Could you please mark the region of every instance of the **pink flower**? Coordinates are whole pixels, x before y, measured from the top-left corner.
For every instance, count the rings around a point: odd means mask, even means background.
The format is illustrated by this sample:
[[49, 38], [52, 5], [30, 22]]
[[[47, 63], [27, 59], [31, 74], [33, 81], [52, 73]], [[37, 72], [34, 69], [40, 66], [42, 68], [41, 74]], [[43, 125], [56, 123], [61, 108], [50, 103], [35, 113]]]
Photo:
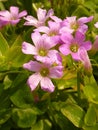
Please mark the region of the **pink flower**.
[[86, 52], [85, 48], [81, 47], [78, 52], [79, 54], [80, 60], [83, 64], [85, 73], [89, 76], [90, 76], [92, 72], [92, 68], [89, 57], [88, 58], [87, 50]]
[[59, 31], [61, 27], [60, 22], [56, 22], [50, 21], [48, 22], [48, 26], [43, 26], [39, 27], [33, 31], [38, 31], [43, 33], [50, 37], [51, 38], [57, 43], [60, 43], [60, 36]]
[[46, 20], [51, 17], [54, 13], [52, 9], [51, 9], [47, 12], [46, 10], [39, 8], [37, 11], [37, 18], [39, 19], [37, 19], [34, 17], [30, 15], [29, 15], [23, 19], [28, 20], [23, 24], [25, 25], [39, 27], [45, 25]]
[[71, 16], [73, 17], [67, 17], [62, 23], [62, 27], [60, 31], [62, 33], [68, 32], [71, 33], [78, 31], [84, 34], [84, 32], [85, 34], [88, 29], [88, 26], [84, 23], [87, 23], [91, 21], [92, 21], [93, 17], [94, 16], [87, 17], [89, 18], [85, 17], [82, 17], [78, 19], [76, 19], [76, 16]]
[[26, 16], [27, 14], [27, 12], [25, 10], [19, 13], [19, 8], [14, 6], [11, 6], [10, 9], [10, 11], [6, 10], [0, 11], [0, 19], [3, 21], [8, 23], [9, 24], [15, 25], [16, 24], [20, 21], [20, 18]]
[[78, 32], [75, 34], [75, 38], [70, 34], [62, 34], [61, 37], [62, 41], [66, 44], [64, 44], [59, 47], [60, 52], [65, 55], [71, 54], [72, 58], [75, 60], [79, 60], [80, 58], [80, 56], [78, 54], [79, 48], [83, 47], [84, 48], [86, 49], [84, 50], [90, 50], [92, 46], [91, 42], [89, 41], [85, 41], [85, 35], [81, 34], [83, 33]]
[[48, 37], [44, 35], [40, 35], [40, 33], [36, 32], [34, 33], [32, 33], [31, 37], [34, 44], [33, 46], [32, 44], [25, 42], [23, 42], [22, 47], [22, 52], [25, 54], [29, 54], [34, 55], [34, 58], [39, 61], [44, 62], [47, 60], [51, 61], [52, 62], [61, 63], [61, 61], [59, 61], [60, 57], [60, 56], [57, 50], [51, 48], [55, 47], [55, 42]]
[[40, 82], [41, 89], [45, 90], [43, 91], [53, 92], [55, 88], [55, 87], [52, 82], [51, 79], [52, 78], [61, 78], [63, 74], [63, 66], [52, 66], [52, 64], [50, 62], [40, 63], [36, 61], [31, 61], [29, 62], [24, 64], [23, 66], [24, 68], [30, 70], [28, 71], [36, 72], [29, 77], [27, 82], [30, 87], [32, 91], [35, 90], [35, 89], [38, 85]]

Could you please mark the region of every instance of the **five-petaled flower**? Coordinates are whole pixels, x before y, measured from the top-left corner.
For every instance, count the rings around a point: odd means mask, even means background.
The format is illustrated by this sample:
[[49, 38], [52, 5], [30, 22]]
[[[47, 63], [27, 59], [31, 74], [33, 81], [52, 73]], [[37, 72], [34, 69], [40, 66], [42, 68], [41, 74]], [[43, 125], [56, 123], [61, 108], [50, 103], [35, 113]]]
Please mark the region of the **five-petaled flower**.
[[25, 16], [27, 15], [27, 11], [25, 11], [25, 10], [19, 13], [19, 8], [15, 6], [11, 6], [10, 9], [10, 11], [6, 10], [0, 11], [0, 20], [4, 21], [5, 22], [8, 24], [17, 25], [15, 24], [19, 23], [20, 19]]
[[79, 60], [80, 58], [79, 54], [78, 53], [79, 49], [82, 47], [86, 48], [85, 49], [86, 51], [87, 49], [87, 51], [91, 49], [92, 45], [90, 41], [85, 41], [85, 35], [81, 34], [83, 33], [77, 32], [76, 33], [74, 38], [70, 33], [63, 34], [62, 33], [61, 38], [64, 43], [64, 44], [59, 47], [60, 52], [65, 55], [71, 54], [72, 58], [75, 60]]
[[26, 17], [23, 18], [27, 21], [23, 24], [29, 26], [33, 26], [37, 27], [45, 25], [46, 20], [51, 17], [54, 13], [52, 9], [51, 8], [48, 12], [44, 9], [39, 8], [37, 11], [37, 18], [39, 19], [37, 19], [34, 17], [30, 15], [29, 15]]
[[33, 46], [32, 44], [25, 42], [23, 42], [22, 47], [22, 52], [26, 54], [30, 54], [34, 55], [34, 58], [39, 61], [44, 62], [47, 60], [50, 60], [52, 62], [56, 62], [57, 64], [61, 62], [60, 56], [58, 51], [52, 48], [56, 46], [55, 42], [48, 37], [44, 35], [40, 35], [40, 33], [38, 32], [34, 32], [36, 33], [32, 33], [31, 37], [34, 44]]
[[87, 23], [91, 21], [92, 21], [93, 17], [94, 16], [86, 17], [82, 17], [78, 19], [76, 19], [76, 16], [71, 16], [73, 17], [68, 17], [64, 20], [62, 22], [62, 27], [60, 31], [60, 33], [67, 33], [65, 32], [73, 33], [77, 31], [78, 31], [84, 34], [84, 32], [85, 34], [88, 29], [88, 26], [84, 23]]
[[63, 75], [63, 66], [59, 65], [57, 66], [53, 66], [53, 64], [51, 62], [47, 61], [46, 61], [42, 63], [35, 61], [29, 61], [29, 62], [24, 64], [23, 67], [24, 68], [30, 70], [28, 71], [36, 72], [34, 73], [29, 77], [27, 82], [30, 87], [32, 91], [35, 90], [39, 83], [40, 83], [41, 89], [45, 90], [43, 91], [53, 92], [55, 88], [55, 87], [52, 82], [51, 79], [52, 78], [61, 78]]

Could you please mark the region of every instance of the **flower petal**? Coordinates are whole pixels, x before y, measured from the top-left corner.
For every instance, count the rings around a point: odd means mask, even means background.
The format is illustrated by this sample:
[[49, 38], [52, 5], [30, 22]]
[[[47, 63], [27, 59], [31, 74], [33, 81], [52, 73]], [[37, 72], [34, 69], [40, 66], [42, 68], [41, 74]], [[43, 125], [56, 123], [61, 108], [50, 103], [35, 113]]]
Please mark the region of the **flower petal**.
[[61, 35], [61, 39], [64, 43], [69, 44], [70, 44], [73, 38], [73, 37], [70, 33], [66, 33]]
[[37, 19], [30, 15], [26, 16], [28, 17], [24, 17], [25, 20], [27, 20], [24, 24], [24, 25], [28, 25], [37, 27], [38, 21]]
[[40, 77], [39, 73], [36, 73], [32, 75], [28, 78], [27, 84], [30, 86], [31, 90], [31, 91], [35, 90], [35, 89], [39, 83], [41, 79], [41, 75]]
[[41, 87], [44, 91], [53, 92], [55, 87], [52, 82], [49, 78], [45, 77], [46, 78], [42, 78], [41, 81]]
[[34, 44], [36, 46], [40, 41], [41, 36], [39, 32], [35, 32], [31, 34], [31, 37]]
[[35, 31], [42, 32], [48, 34], [49, 32], [49, 28], [45, 26], [41, 26], [36, 29], [33, 30]]
[[23, 64], [23, 68], [30, 70], [30, 71], [39, 72], [42, 66], [39, 62], [35, 61], [31, 61], [33, 60], [29, 61], [28, 63]]
[[61, 78], [63, 75], [63, 66], [57, 66], [50, 68], [50, 72], [49, 76], [52, 78]]
[[47, 11], [43, 9], [39, 8], [37, 11], [37, 16], [39, 21], [43, 21], [44, 22], [46, 18], [46, 15]]
[[92, 21], [92, 19], [95, 17], [91, 16], [89, 17], [82, 17], [77, 20], [79, 24], [80, 23], [81, 24], [86, 23]]
[[60, 46], [59, 49], [62, 54], [67, 55], [71, 53], [69, 46], [69, 44], [64, 44]]
[[14, 6], [11, 6], [10, 8], [10, 12], [12, 15], [17, 17], [19, 12], [19, 8]]
[[89, 41], [87, 41], [83, 43], [82, 46], [83, 47], [87, 50], [90, 50], [92, 47], [92, 43]]
[[37, 53], [36, 49], [32, 44], [25, 42], [23, 42], [22, 45], [22, 52], [25, 54], [29, 54], [36, 55]]
[[23, 17], [27, 15], [27, 11], [25, 10], [19, 13], [19, 18]]

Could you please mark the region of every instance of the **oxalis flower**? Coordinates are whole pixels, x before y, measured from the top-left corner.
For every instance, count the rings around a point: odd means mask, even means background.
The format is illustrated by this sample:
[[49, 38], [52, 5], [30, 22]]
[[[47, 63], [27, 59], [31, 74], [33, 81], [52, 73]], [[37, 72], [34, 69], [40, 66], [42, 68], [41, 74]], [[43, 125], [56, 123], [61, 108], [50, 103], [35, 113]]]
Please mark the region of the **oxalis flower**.
[[89, 41], [85, 41], [85, 35], [81, 34], [83, 33], [78, 32], [74, 35], [76, 36], [74, 37], [70, 34], [62, 34], [61, 37], [62, 41], [66, 44], [61, 45], [59, 48], [60, 52], [65, 55], [71, 54], [72, 58], [75, 60], [79, 60], [80, 58], [79, 53], [78, 55], [79, 48], [83, 47], [83, 49], [84, 47], [86, 51], [90, 50], [92, 46], [91, 42]]
[[0, 19], [5, 22], [7, 22], [7, 24], [12, 24], [13, 25], [17, 24], [20, 20], [20, 18], [26, 16], [27, 14], [27, 12], [25, 10], [19, 13], [19, 8], [15, 6], [11, 6], [10, 9], [10, 11], [6, 10], [0, 11]]
[[26, 17], [23, 18], [27, 21], [23, 24], [29, 26], [33, 26], [37, 27], [45, 25], [46, 20], [51, 17], [54, 13], [52, 9], [51, 8], [48, 12], [44, 9], [39, 8], [37, 11], [37, 18], [33, 17], [34, 16], [29, 15]]
[[52, 82], [51, 79], [52, 78], [61, 78], [63, 74], [63, 66], [54, 66], [50, 63], [52, 62], [47, 61], [44, 63], [40, 63], [36, 61], [29, 61], [29, 62], [24, 64], [23, 67], [24, 68], [30, 71], [35, 72], [35, 73], [31, 75], [28, 79], [27, 83], [30, 87], [32, 91], [36, 89], [35, 88], [39, 85], [37, 84], [40, 84], [42, 90], [43, 89], [44, 91], [53, 92], [55, 88], [55, 87]]
[[84, 34], [84, 32], [85, 34], [88, 29], [88, 26], [85, 24], [87, 23], [91, 21], [92, 21], [93, 17], [94, 16], [86, 17], [82, 17], [78, 19], [76, 19], [76, 16], [71, 16], [73, 17], [68, 17], [62, 21], [62, 27], [60, 31], [60, 33], [65, 33], [66, 32], [73, 33], [77, 31], [78, 31]]
[[33, 31], [38, 31], [45, 34], [52, 39], [57, 43], [60, 43], [60, 36], [59, 31], [61, 27], [61, 26], [60, 22], [58, 22], [48, 21], [48, 26], [43, 26], [39, 27]]
[[23, 42], [22, 45], [22, 52], [25, 54], [29, 54], [34, 55], [34, 58], [39, 61], [44, 62], [47, 60], [51, 61], [52, 63], [55, 62], [58, 64], [61, 63], [61, 57], [58, 51], [54, 49], [51, 49], [56, 46], [55, 42], [48, 37], [44, 35], [40, 35], [40, 33], [36, 32], [34, 33], [32, 33], [31, 37], [34, 44], [35, 45], [29, 44], [31, 43]]

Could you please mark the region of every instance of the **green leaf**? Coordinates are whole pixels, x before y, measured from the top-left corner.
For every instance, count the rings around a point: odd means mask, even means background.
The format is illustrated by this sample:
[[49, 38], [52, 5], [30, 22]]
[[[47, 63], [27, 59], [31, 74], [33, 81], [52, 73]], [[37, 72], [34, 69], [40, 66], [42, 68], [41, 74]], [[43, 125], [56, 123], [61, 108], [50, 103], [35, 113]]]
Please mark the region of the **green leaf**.
[[4, 56], [7, 51], [8, 51], [9, 47], [9, 46], [6, 40], [3, 36], [1, 32], [0, 33], [0, 53], [1, 57], [3, 54]]
[[7, 89], [11, 86], [12, 82], [12, 81], [8, 76], [7, 74], [4, 79], [4, 89]]
[[95, 126], [86, 126], [86, 124], [83, 128], [83, 130], [98, 130], [98, 123], [96, 123]]
[[71, 102], [69, 105], [69, 103], [65, 105], [66, 106], [61, 109], [62, 114], [66, 117], [77, 127], [82, 127], [83, 123], [83, 121], [85, 113], [82, 108], [75, 104], [71, 104]]
[[51, 124], [49, 120], [45, 119], [38, 121], [37, 123], [32, 126], [31, 130], [51, 130]]
[[14, 105], [15, 105], [20, 108], [26, 108], [30, 107], [33, 102], [33, 97], [31, 92], [29, 88], [27, 87], [29, 86], [26, 86], [22, 87], [22, 89], [17, 90], [10, 98]]
[[14, 110], [13, 108], [12, 115], [12, 119], [15, 120], [13, 121], [17, 123], [18, 127], [25, 128], [31, 127], [34, 123], [35, 125], [36, 120], [36, 116], [33, 110], [29, 108], [28, 109], [24, 108], [26, 109], [19, 109], [15, 108]]
[[84, 120], [86, 125], [89, 126], [94, 126], [96, 123], [96, 113], [95, 106], [92, 104], [90, 104], [90, 105], [85, 116]]
[[84, 93], [90, 102], [97, 104], [98, 104], [98, 86], [93, 76], [89, 77], [91, 78], [85, 77], [84, 78], [85, 87], [83, 89]]
[[79, 5], [78, 8], [71, 14], [74, 16], [82, 17], [83, 16], [89, 16], [89, 11], [85, 8], [83, 6]]
[[11, 116], [11, 111], [4, 108], [5, 109], [0, 110], [0, 125], [6, 122]]

